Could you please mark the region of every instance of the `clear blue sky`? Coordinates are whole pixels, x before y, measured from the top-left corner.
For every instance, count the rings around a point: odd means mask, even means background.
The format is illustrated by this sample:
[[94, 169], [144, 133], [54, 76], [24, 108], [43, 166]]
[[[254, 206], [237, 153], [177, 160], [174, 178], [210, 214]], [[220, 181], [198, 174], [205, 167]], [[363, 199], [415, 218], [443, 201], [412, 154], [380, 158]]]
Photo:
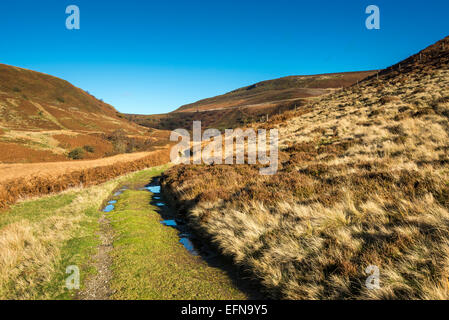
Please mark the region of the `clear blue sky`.
[[[417, 0], [360, 0], [268, 1], [260, 0], [156, 1], [32, 0], [15, 0], [0, 2], [0, 62], [46, 73], [65, 79], [113, 105], [121, 112], [148, 114], [169, 112], [183, 104], [219, 94], [260, 81], [284, 76], [384, 68], [422, 49], [449, 34], [449, 0]], [[371, 4], [379, 5], [381, 12], [381, 30], [366, 30], [365, 25], [365, 8]], [[69, 31], [65, 27], [65, 8], [73, 3], [81, 9], [81, 29]]]

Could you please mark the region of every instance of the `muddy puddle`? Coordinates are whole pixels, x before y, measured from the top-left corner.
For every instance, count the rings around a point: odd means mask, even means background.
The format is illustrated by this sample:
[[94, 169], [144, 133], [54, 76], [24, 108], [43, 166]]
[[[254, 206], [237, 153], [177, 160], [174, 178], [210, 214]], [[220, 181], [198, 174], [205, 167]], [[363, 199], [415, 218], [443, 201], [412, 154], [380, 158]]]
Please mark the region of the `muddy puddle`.
[[[109, 201], [108, 201], [106, 206], [104, 207], [102, 211], [107, 213], [111, 212], [115, 209], [115, 205], [117, 202], [117, 200], [111, 200]], [[113, 197], [117, 197], [121, 195], [124, 191], [128, 190], [128, 187], [124, 186], [113, 194]]]
[[187, 226], [181, 221], [176, 219], [174, 215], [170, 210], [168, 204], [161, 193], [161, 187], [159, 178], [154, 178], [144, 189], [149, 191], [153, 194], [152, 197], [151, 204], [157, 206], [159, 213], [163, 219], [161, 222], [165, 227], [175, 228], [178, 232], [179, 241], [191, 254], [195, 255], [199, 255], [199, 252], [193, 242], [192, 236], [187, 230]]
[[[179, 241], [191, 254], [196, 255], [200, 255], [194, 244], [191, 234], [187, 231], [187, 227], [184, 223], [180, 221], [176, 221], [170, 212], [167, 204], [163, 198], [161, 191], [161, 187], [160, 183], [159, 178], [154, 178], [150, 183], [139, 190], [146, 190], [152, 193], [152, 198], [150, 203], [158, 208], [163, 219], [161, 222], [164, 226], [174, 228], [179, 231]], [[112, 212], [115, 208], [115, 204], [117, 203], [117, 200], [110, 200], [107, 204], [102, 211], [108, 213]], [[125, 186], [118, 190], [113, 194], [113, 197], [119, 197], [125, 191], [129, 188]]]
[[[203, 241], [195, 236], [183, 219], [177, 215], [161, 191], [160, 178], [158, 177], [152, 179], [150, 183], [144, 187], [139, 189], [151, 192], [151, 197], [150, 204], [156, 208], [155, 211], [160, 215], [161, 219], [160, 223], [166, 228], [173, 228], [177, 230], [177, 235], [179, 243], [183, 245], [186, 250], [191, 254], [200, 258], [212, 267], [223, 269], [239, 288], [247, 294], [250, 299], [261, 299], [265, 298], [260, 293], [257, 286], [246, 280], [243, 281], [239, 270], [232, 265], [232, 261], [228, 260], [216, 253], [216, 251]], [[113, 196], [103, 209], [104, 212], [113, 213], [116, 203], [125, 190], [130, 188], [126, 186], [113, 193]]]

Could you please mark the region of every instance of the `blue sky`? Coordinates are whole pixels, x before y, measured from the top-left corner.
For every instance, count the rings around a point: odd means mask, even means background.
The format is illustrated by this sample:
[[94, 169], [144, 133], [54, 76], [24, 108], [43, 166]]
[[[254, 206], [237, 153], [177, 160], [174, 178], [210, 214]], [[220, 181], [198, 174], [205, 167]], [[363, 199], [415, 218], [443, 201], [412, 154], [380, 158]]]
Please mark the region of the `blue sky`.
[[[449, 0], [412, 1], [398, 0], [285, 1], [244, 0], [208, 1], [146, 1], [128, 0], [124, 1], [64, 0], [16, 0], [0, 2], [0, 62], [46, 73], [65, 79], [113, 105], [121, 112], [147, 114], [169, 112], [184, 104], [219, 94], [260, 81], [284, 76], [384, 68], [415, 53], [449, 34]], [[372, 3], [380, 7], [381, 13], [381, 30], [367, 30], [365, 26], [365, 8]], [[65, 8], [72, 4], [79, 6], [81, 13], [81, 30], [67, 30], [65, 26], [66, 15]]]

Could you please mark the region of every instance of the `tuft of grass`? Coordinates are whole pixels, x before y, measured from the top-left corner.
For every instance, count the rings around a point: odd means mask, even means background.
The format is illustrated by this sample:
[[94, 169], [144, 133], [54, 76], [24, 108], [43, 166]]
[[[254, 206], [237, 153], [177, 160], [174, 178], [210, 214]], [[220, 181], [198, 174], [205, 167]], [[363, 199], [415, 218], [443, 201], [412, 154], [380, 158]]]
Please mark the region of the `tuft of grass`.
[[68, 153], [68, 156], [70, 159], [77, 160], [83, 159], [85, 154], [85, 150], [82, 148], [76, 148], [74, 149]]

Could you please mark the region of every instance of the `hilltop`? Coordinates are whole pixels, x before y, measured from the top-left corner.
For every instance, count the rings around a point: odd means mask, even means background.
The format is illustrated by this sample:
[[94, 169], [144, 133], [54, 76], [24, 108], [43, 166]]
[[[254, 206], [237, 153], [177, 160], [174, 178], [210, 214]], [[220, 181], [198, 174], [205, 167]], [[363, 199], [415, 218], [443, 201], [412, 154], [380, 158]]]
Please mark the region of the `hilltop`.
[[0, 162], [40, 162], [69, 160], [69, 152], [78, 149], [70, 158], [86, 158], [93, 159], [124, 152], [143, 151], [149, 150], [152, 145], [165, 143], [169, 134], [155, 130], [149, 130], [127, 120], [110, 105], [96, 98], [87, 92], [74, 86], [66, 81], [46, 74], [11, 66], [0, 64], [0, 146], [4, 151], [0, 156]]
[[[273, 117], [268, 123], [253, 126], [279, 129], [280, 142], [279, 171], [273, 176], [259, 176], [258, 166], [196, 165], [182, 165], [169, 169], [164, 178], [164, 189], [177, 204], [184, 217], [197, 232], [212, 241], [226, 255], [262, 284], [269, 297], [288, 299], [449, 299], [449, 293], [449, 135], [449, 37], [359, 83], [310, 101], [297, 110]], [[380, 283], [376, 290], [369, 290], [366, 284], [368, 277], [377, 267]]]

